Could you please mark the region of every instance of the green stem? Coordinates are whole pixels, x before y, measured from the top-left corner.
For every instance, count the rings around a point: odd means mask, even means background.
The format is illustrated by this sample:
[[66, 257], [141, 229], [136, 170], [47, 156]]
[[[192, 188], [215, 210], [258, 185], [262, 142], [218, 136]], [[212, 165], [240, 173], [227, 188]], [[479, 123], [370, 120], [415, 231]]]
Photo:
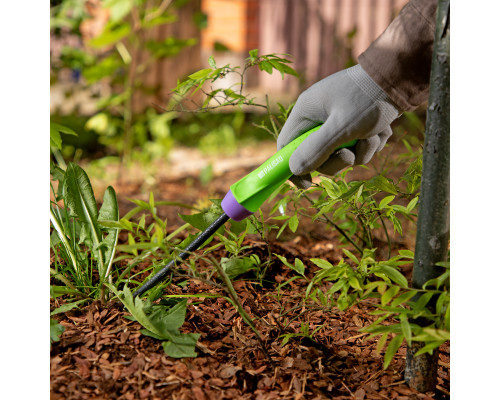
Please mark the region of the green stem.
[[388, 253], [387, 258], [389, 259], [391, 255], [391, 240], [385, 223], [380, 212], [381, 211], [377, 211], [379, 218], [381, 222], [387, 239], [388, 247]]
[[262, 339], [259, 332], [253, 323], [251, 318], [246, 312], [243, 307], [233, 286], [231, 281], [221, 266], [218, 262], [214, 257], [210, 256], [211, 261], [216, 268], [225, 285], [224, 288], [229, 295], [231, 302], [238, 312], [244, 321], [252, 330], [254, 332], [263, 352], [271, 364], [274, 365], [274, 361], [272, 360]]
[[[335, 228], [347, 241], [353, 245], [360, 254], [363, 254], [363, 250], [346, 234], [342, 228], [341, 228], [330, 219], [327, 215], [323, 214], [323, 216], [327, 222]], [[303, 193], [303, 195], [313, 206], [314, 202], [306, 193], [305, 193]], [[320, 210], [316, 208], [315, 208], [318, 212]]]

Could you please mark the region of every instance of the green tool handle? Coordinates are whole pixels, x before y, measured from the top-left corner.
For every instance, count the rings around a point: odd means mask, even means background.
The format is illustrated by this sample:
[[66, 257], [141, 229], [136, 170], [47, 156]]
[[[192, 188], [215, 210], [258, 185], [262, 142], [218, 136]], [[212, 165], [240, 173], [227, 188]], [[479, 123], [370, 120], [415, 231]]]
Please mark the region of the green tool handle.
[[[250, 212], [256, 212], [268, 197], [287, 180], [293, 175], [289, 167], [289, 159], [298, 146], [311, 134], [319, 129], [321, 125], [315, 127], [301, 135], [277, 152], [256, 169], [232, 185], [229, 189], [238, 203], [243, 207]], [[354, 146], [358, 140], [353, 140], [338, 147], [337, 149]]]

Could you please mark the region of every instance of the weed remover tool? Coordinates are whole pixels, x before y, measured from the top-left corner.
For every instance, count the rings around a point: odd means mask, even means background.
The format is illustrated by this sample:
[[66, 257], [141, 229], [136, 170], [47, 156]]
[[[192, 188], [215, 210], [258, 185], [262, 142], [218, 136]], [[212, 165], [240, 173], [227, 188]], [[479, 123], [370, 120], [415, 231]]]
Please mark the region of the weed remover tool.
[[[192, 242], [175, 258], [149, 280], [133, 293], [134, 297], [141, 295], [161, 282], [167, 275], [172, 267], [184, 260], [214, 234], [228, 220], [240, 221], [256, 212], [268, 197], [288, 179], [293, 175], [289, 167], [289, 160], [291, 155], [304, 140], [312, 133], [318, 130], [321, 126], [317, 126], [295, 139], [272, 156], [256, 169], [232, 185], [222, 201], [221, 205], [224, 213], [219, 217]], [[339, 149], [354, 146], [358, 140], [354, 140], [340, 146]]]

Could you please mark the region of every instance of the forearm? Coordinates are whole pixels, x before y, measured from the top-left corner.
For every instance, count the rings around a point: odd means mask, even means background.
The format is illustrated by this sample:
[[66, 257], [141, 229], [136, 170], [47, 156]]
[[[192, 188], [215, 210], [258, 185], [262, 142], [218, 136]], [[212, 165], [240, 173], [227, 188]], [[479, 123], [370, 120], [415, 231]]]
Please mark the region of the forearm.
[[385, 91], [400, 110], [412, 110], [427, 100], [428, 94], [431, 60], [434, 36], [437, 0], [411, 0], [401, 11], [394, 21], [387, 28], [370, 46], [366, 51], [359, 56], [359, 63], [372, 79]]

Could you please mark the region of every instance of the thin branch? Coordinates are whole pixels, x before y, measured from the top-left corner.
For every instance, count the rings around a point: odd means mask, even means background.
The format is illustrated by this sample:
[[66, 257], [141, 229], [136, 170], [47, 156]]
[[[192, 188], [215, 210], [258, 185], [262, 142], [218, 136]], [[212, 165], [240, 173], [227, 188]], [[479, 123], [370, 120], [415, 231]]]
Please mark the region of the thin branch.
[[[363, 254], [363, 250], [346, 234], [342, 228], [341, 228], [330, 219], [327, 215], [323, 214], [323, 216], [327, 222], [331, 225], [349, 242], [357, 249], [360, 254]], [[303, 195], [313, 206], [314, 202], [304, 191]], [[318, 212], [320, 210], [316, 208], [315, 208]]]
[[387, 239], [388, 245], [388, 256], [386, 257], [390, 258], [391, 254], [391, 240], [386, 226], [381, 214], [379, 210], [377, 212], [379, 216], [379, 218], [383, 226], [384, 231]]
[[259, 343], [265, 356], [266, 356], [271, 365], [274, 365], [274, 362], [270, 356], [264, 343], [261, 337], [259, 332], [253, 323], [251, 317], [246, 313], [232, 284], [231, 281], [219, 263], [214, 257], [210, 256], [212, 263], [216, 268], [225, 285], [225, 289], [241, 317], [250, 327], [256, 336], [257, 340]]
[[161, 16], [164, 12], [169, 6], [172, 2], [172, 0], [163, 0], [162, 2], [157, 9], [153, 12], [149, 14], [145, 17], [145, 22], [148, 22], [152, 20], [157, 17]]

